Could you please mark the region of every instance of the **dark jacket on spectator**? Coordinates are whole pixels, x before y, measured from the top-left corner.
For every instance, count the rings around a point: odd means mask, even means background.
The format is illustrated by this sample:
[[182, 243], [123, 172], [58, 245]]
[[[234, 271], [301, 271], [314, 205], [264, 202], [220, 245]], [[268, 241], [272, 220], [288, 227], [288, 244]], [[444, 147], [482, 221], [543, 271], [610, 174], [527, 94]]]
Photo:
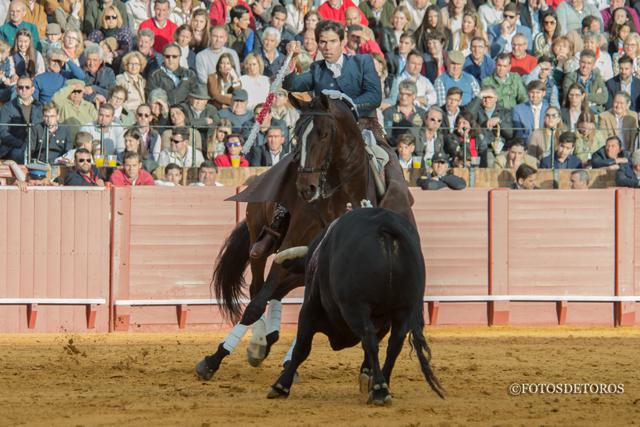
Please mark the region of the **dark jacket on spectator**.
[[[268, 147], [265, 143], [265, 145], [255, 146], [252, 148], [248, 156], [248, 159], [250, 163], [250, 166], [257, 167], [266, 167], [273, 166], [272, 156], [271, 155]], [[291, 148], [289, 143], [283, 144], [279, 159], [282, 160], [282, 158], [290, 152]]]
[[[207, 135], [214, 130], [212, 128], [220, 123], [220, 119], [217, 108], [212, 105], [207, 104], [204, 110], [200, 113], [199, 117], [195, 117], [195, 113], [189, 103], [182, 104], [187, 112], [188, 122], [193, 126], [195, 126], [201, 132], [202, 141], [206, 141]], [[206, 119], [211, 118], [213, 123], [210, 125]]]
[[63, 186], [99, 186], [96, 182], [97, 179], [102, 179], [99, 171], [97, 167], [93, 165], [92, 170], [91, 177], [86, 177], [84, 176], [74, 169], [69, 170], [68, 174], [65, 176]]
[[[24, 150], [28, 143], [27, 121], [23, 113], [23, 111], [19, 103], [19, 98], [16, 98], [0, 107], [0, 131], [0, 158], [4, 157], [7, 153], [13, 149], [17, 149]], [[29, 123], [38, 123], [42, 122], [43, 118], [42, 104], [35, 100], [31, 105], [31, 111]], [[26, 126], [16, 126], [18, 123]], [[6, 124], [13, 124], [14, 126], [7, 126]]]
[[[582, 169], [582, 161], [578, 157], [573, 155], [569, 155], [563, 163], [559, 163], [556, 156], [554, 163], [554, 169]], [[551, 169], [551, 155], [550, 155], [543, 158], [540, 163], [539, 168], [542, 169]]]
[[[58, 126], [53, 134], [49, 133], [48, 140], [49, 144], [48, 163], [53, 165], [56, 159], [64, 154], [73, 148], [73, 140], [71, 128], [64, 126]], [[43, 162], [47, 162], [47, 136], [48, 130], [43, 123], [39, 123], [32, 128], [32, 159]]]
[[98, 93], [106, 98], [107, 98], [108, 92], [115, 84], [115, 76], [114, 71], [109, 67], [103, 64], [95, 75], [84, 69], [85, 76], [84, 79], [86, 85], [93, 87], [93, 93], [89, 95], [84, 94], [84, 99], [92, 103]]
[[[103, 2], [100, 0], [87, 0], [85, 3], [85, 9], [83, 25], [83, 31], [86, 35], [101, 27], [101, 19], [103, 11]], [[128, 28], [129, 25], [128, 20], [128, 14], [125, 6], [123, 2], [119, 0], [114, 0], [113, 4], [118, 10], [122, 16], [123, 26]]]
[[[284, 134], [284, 145], [287, 145], [289, 142], [289, 130], [284, 120], [272, 119], [270, 127], [277, 127], [282, 129]], [[246, 141], [250, 133], [255, 121], [253, 117], [243, 123], [240, 133]], [[258, 133], [254, 146], [260, 146], [266, 144], [266, 131], [263, 133], [261, 129]]]
[[[615, 159], [610, 159], [606, 154], [605, 147], [603, 146], [595, 152], [592, 156], [591, 160], [591, 164], [592, 168], [601, 168], [610, 166], [616, 163]], [[625, 158], [630, 161], [629, 154], [623, 150], [619, 153], [618, 158]]]
[[398, 48], [398, 43], [396, 39], [394, 29], [387, 27], [382, 28], [378, 41], [382, 51], [386, 54], [394, 52]]
[[466, 187], [466, 183], [464, 179], [450, 173], [444, 176], [438, 178], [432, 173], [426, 176], [422, 176], [417, 180], [416, 184], [424, 190], [438, 190], [444, 188], [449, 188], [455, 190], [461, 190]]
[[616, 174], [616, 185], [620, 187], [640, 188], [640, 177], [638, 177], [630, 164], [621, 165]]
[[[621, 83], [620, 76], [618, 75], [606, 81], [606, 86], [608, 90], [608, 100], [606, 104], [606, 110], [612, 109], [613, 98], [617, 92], [621, 92]], [[630, 109], [637, 112], [637, 108], [640, 107], [640, 79], [632, 75], [631, 90], [630, 88], [631, 96], [630, 94], [631, 102]]]
[[195, 91], [198, 82], [196, 74], [191, 70], [180, 67], [174, 73], [180, 80], [177, 87], [162, 67], [153, 72], [147, 81], [146, 91], [147, 97], [153, 89], [160, 88], [164, 89], [168, 96], [168, 101], [169, 105], [182, 103], [186, 101], [188, 94]]

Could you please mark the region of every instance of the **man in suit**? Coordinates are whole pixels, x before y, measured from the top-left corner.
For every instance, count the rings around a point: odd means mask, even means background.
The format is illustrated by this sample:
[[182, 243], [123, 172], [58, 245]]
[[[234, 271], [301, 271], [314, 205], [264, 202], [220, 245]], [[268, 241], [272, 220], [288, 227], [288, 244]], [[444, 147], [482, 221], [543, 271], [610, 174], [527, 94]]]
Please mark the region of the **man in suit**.
[[[346, 42], [344, 28], [340, 23], [329, 20], [319, 22], [316, 31], [319, 49], [324, 59], [311, 64], [307, 72], [301, 73], [291, 73], [284, 79], [283, 88], [291, 92], [313, 92], [316, 96], [322, 94], [323, 90], [340, 91], [352, 100], [358, 112], [358, 123], [360, 127], [372, 131], [380, 149], [385, 151], [389, 159], [384, 168], [387, 189], [383, 200], [386, 206], [391, 206], [414, 222], [410, 206], [411, 197], [399, 162], [393, 151], [386, 141], [382, 128], [376, 119], [376, 109], [380, 106], [382, 99], [381, 83], [375, 69], [372, 57], [368, 55], [359, 55], [347, 56], [343, 54]], [[275, 211], [270, 226], [265, 226], [250, 251], [251, 258], [263, 258], [278, 248], [278, 243], [287, 230], [289, 213], [286, 208], [278, 203], [278, 207]], [[283, 160], [266, 172], [262, 180], [269, 182], [277, 188], [286, 175], [286, 166], [291, 164], [291, 156], [286, 156]], [[292, 41], [287, 46], [287, 52], [296, 57], [301, 51], [300, 42]]]
[[629, 95], [625, 92], [619, 92], [614, 95], [611, 109], [600, 114], [600, 127], [607, 132], [608, 137], [617, 136], [623, 141], [623, 149], [629, 152], [633, 152], [635, 148], [635, 144], [637, 136], [638, 119], [636, 113], [629, 110], [631, 102]]
[[515, 131], [515, 136], [523, 138], [528, 140], [533, 130], [543, 127], [544, 123], [544, 116], [549, 104], [544, 100], [545, 86], [541, 81], [536, 80], [529, 83], [527, 87], [527, 91], [529, 100], [524, 103], [516, 105], [513, 110], [513, 124]]
[[251, 166], [260, 167], [272, 166], [278, 163], [290, 150], [290, 144], [285, 143], [285, 139], [284, 130], [280, 127], [270, 127], [267, 132], [265, 145], [254, 146], [248, 156]]
[[542, 30], [541, 13], [548, 8], [547, 3], [543, 0], [528, 0], [525, 2], [520, 4], [519, 8], [520, 22], [522, 26], [532, 29], [532, 34], [536, 34]]
[[606, 106], [607, 109], [611, 109], [613, 104], [613, 98], [616, 93], [623, 91], [629, 94], [631, 102], [630, 110], [637, 111], [638, 106], [640, 108], [640, 79], [636, 78], [633, 73], [634, 66], [633, 63], [633, 59], [626, 55], [624, 55], [618, 59], [619, 67], [619, 74], [606, 82], [606, 86], [608, 91], [608, 100]]
[[452, 87], [447, 92], [445, 102], [443, 106], [443, 118], [441, 127], [445, 135], [445, 136], [452, 132], [453, 132], [456, 120], [461, 111], [460, 107], [463, 93], [459, 87]]

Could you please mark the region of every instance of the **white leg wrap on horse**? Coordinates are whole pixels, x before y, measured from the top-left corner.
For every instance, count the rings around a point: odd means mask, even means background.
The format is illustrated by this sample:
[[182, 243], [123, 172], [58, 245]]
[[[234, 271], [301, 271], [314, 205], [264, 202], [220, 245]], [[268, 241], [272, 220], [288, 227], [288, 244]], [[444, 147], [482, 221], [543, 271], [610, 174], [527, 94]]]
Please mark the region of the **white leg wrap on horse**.
[[295, 337], [291, 345], [284, 358], [283, 363], [283, 364], [291, 360], [292, 358], [292, 354], [296, 343], [296, 339]]
[[268, 313], [267, 334], [280, 330], [281, 321], [282, 315], [282, 305], [281, 301], [275, 300], [270, 300], [268, 308]]
[[255, 344], [266, 345], [267, 321], [264, 314], [252, 325], [252, 336], [250, 342]]
[[228, 334], [223, 343], [223, 347], [230, 353], [234, 351], [240, 341], [246, 333], [248, 326], [237, 323], [233, 328], [229, 334]]

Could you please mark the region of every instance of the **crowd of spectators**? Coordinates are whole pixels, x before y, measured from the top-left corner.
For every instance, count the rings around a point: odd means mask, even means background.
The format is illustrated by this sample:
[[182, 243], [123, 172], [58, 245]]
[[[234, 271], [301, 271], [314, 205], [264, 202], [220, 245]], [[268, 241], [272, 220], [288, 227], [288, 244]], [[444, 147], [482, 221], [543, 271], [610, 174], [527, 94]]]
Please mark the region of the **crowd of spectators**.
[[[297, 59], [298, 72], [321, 58], [314, 30], [320, 21], [331, 19], [346, 25], [344, 55], [372, 55], [384, 97], [376, 113], [404, 168], [427, 168], [430, 173], [422, 182], [431, 187], [448, 167], [481, 167], [517, 170], [521, 167], [564, 169], [605, 168], [618, 171], [619, 185], [639, 186], [638, 111], [640, 107], [640, 1], [610, 0], [397, 0], [31, 0], [0, 0], [0, 131], [0, 158], [22, 163], [29, 147], [28, 157], [42, 163], [67, 165], [74, 168], [64, 181], [76, 185], [104, 185], [96, 165], [121, 165], [109, 178], [115, 185], [178, 184], [184, 181], [177, 169], [190, 166], [225, 167], [272, 166], [292, 149], [291, 133], [299, 114], [288, 102], [286, 91], [279, 89], [268, 112], [262, 112], [272, 81], [283, 66], [289, 41], [299, 41], [303, 52]], [[242, 156], [241, 149], [260, 113], [265, 116], [252, 151]], [[531, 174], [524, 173], [514, 184], [523, 188]]]

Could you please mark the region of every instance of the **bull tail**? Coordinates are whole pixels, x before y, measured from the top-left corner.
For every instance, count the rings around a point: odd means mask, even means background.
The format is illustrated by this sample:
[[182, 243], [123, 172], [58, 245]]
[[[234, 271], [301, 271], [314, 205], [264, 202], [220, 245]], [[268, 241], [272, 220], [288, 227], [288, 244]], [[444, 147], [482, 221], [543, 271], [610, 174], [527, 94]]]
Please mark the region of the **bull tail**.
[[246, 284], [244, 277], [244, 272], [249, 262], [250, 242], [249, 230], [245, 220], [239, 223], [226, 240], [216, 260], [216, 265], [212, 279], [212, 285], [214, 289], [216, 297], [220, 303], [220, 310], [224, 317], [232, 320], [237, 321], [242, 313], [239, 303], [244, 294], [243, 289]]
[[410, 327], [410, 331], [411, 337], [409, 341], [411, 346], [415, 351], [419, 360], [424, 377], [431, 388], [438, 396], [444, 399], [445, 391], [432, 369], [430, 365], [431, 351], [423, 334], [423, 330], [425, 325], [423, 315], [423, 305], [421, 302], [418, 309], [413, 312]]

